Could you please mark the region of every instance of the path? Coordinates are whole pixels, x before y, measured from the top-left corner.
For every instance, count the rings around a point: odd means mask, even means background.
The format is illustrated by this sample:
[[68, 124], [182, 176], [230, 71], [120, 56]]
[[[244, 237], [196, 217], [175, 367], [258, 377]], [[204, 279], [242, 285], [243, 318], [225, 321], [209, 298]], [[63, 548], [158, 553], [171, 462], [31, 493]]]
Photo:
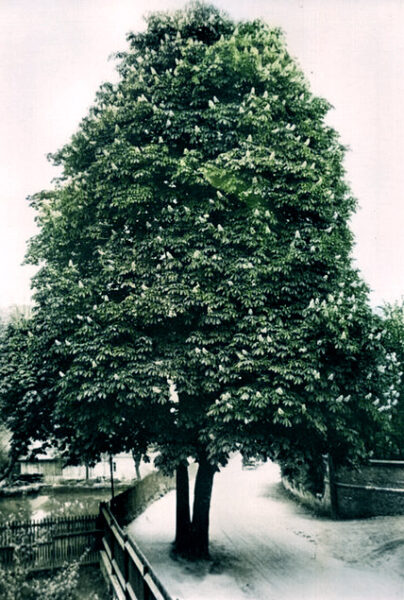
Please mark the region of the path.
[[193, 564], [182, 561], [174, 561], [169, 558], [169, 549], [174, 536], [175, 497], [173, 492], [156, 502], [129, 526], [128, 530], [146, 554], [162, 582], [175, 599], [182, 600], [404, 600], [404, 517], [381, 517], [363, 520], [339, 521], [316, 517], [290, 499], [281, 486], [278, 467], [270, 462], [253, 470], [242, 470], [240, 458], [236, 457], [215, 478], [211, 515], [211, 562], [203, 561]]

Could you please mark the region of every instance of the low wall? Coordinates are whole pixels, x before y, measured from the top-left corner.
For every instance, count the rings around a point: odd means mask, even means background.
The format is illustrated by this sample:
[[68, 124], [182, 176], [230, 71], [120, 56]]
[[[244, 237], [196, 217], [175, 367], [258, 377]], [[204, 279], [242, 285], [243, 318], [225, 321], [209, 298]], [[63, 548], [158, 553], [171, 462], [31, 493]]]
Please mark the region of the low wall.
[[325, 481], [325, 488], [323, 496], [317, 497], [288, 479], [282, 478], [283, 486], [294, 495], [303, 504], [323, 514], [345, 519], [393, 515], [404, 515], [404, 461], [371, 460], [369, 465], [364, 465], [357, 469], [340, 467], [333, 471], [327, 463]]
[[342, 518], [356, 518], [389, 515], [404, 515], [404, 461], [381, 461], [371, 461], [370, 465], [364, 466], [357, 470], [342, 468], [336, 469], [334, 484], [336, 489], [337, 515]]
[[149, 504], [153, 502], [175, 488], [175, 477], [169, 477], [164, 475], [158, 471], [154, 471], [142, 479], [135, 482], [133, 486], [116, 496], [110, 503], [111, 511], [121, 526], [125, 526], [143, 512]]

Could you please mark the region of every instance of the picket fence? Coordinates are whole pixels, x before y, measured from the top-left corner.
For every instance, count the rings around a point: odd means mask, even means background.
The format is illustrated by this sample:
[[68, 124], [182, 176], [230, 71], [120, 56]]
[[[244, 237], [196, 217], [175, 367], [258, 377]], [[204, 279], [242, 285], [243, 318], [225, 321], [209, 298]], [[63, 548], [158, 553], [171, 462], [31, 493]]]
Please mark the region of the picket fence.
[[82, 565], [100, 565], [108, 586], [115, 600], [173, 600], [154, 573], [151, 566], [134, 541], [125, 534], [107, 504], [101, 503], [99, 515], [55, 518], [25, 522], [14, 521], [0, 526], [0, 568], [13, 568], [19, 560], [31, 573], [59, 568], [75, 560], [79, 560]]
[[99, 542], [102, 532], [98, 527], [98, 515], [83, 515], [85, 516], [52, 518], [36, 521], [25, 522], [15, 521], [0, 526], [0, 564], [4, 567], [12, 567], [17, 559], [31, 571], [37, 571], [58, 568], [69, 562], [80, 559], [82, 565], [99, 565]]

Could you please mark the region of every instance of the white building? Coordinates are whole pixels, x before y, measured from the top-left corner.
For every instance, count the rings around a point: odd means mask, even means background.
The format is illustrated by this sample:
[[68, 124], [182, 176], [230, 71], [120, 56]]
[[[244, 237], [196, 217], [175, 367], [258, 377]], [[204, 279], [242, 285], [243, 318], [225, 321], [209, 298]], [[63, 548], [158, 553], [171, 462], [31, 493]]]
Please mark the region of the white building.
[[[101, 461], [97, 463], [94, 467], [89, 467], [85, 465], [71, 466], [63, 466], [63, 460], [56, 454], [51, 452], [38, 455], [33, 461], [26, 458], [19, 459], [20, 471], [20, 475], [38, 475], [43, 476], [43, 480], [51, 482], [62, 480], [110, 480], [111, 468], [109, 455], [104, 455]], [[113, 477], [123, 481], [129, 481], [136, 478], [135, 461], [130, 453], [120, 453], [112, 457], [112, 461]]]

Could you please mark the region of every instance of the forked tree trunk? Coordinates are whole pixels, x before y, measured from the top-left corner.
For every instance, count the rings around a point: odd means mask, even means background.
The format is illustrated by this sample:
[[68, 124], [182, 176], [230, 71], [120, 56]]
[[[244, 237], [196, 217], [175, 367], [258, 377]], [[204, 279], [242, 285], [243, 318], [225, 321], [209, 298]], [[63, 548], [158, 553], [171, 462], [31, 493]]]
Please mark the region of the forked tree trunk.
[[176, 533], [174, 546], [176, 551], [180, 554], [188, 554], [189, 550], [191, 522], [190, 515], [189, 486], [188, 466], [186, 462], [182, 462], [176, 469]]
[[209, 515], [214, 474], [217, 469], [209, 463], [206, 457], [202, 457], [199, 462], [199, 466], [196, 478], [195, 485], [192, 526], [191, 530], [192, 534], [189, 552], [191, 558], [209, 558]]

